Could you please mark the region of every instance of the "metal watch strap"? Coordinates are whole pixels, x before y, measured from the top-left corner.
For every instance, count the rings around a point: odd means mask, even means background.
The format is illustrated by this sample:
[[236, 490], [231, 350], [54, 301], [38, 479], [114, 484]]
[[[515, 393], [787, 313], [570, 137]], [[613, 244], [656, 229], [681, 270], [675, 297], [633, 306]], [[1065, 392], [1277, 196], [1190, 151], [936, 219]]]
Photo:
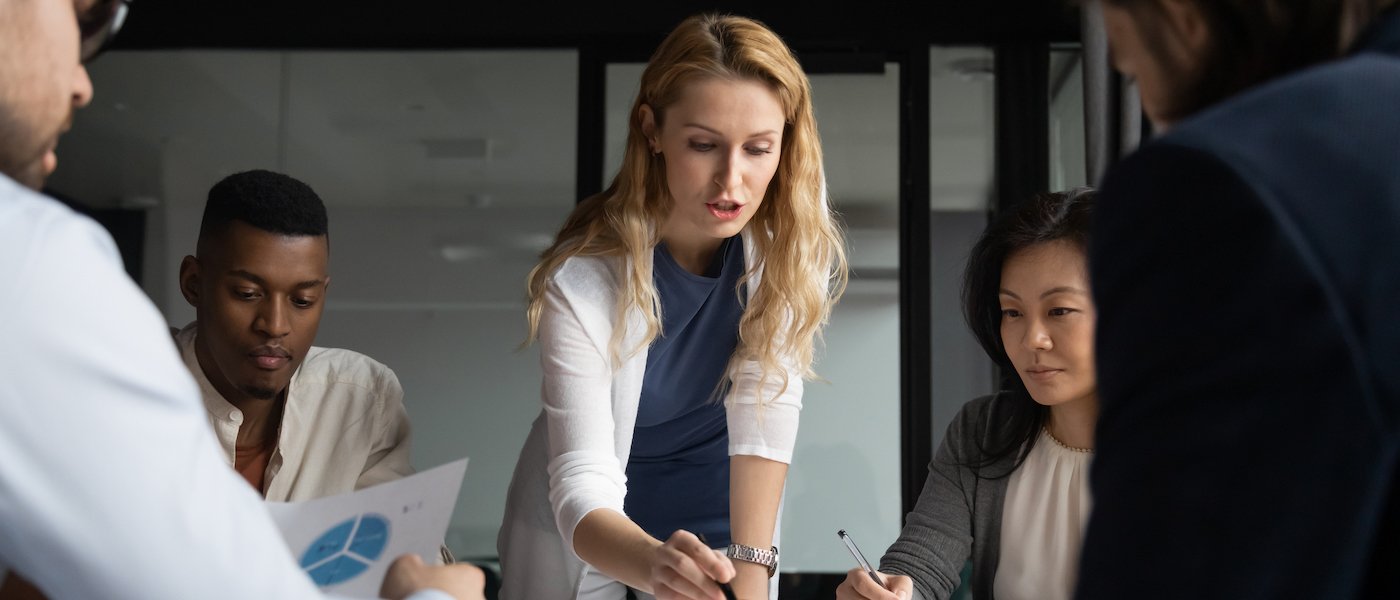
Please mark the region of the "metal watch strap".
[[726, 552], [727, 557], [734, 559], [766, 566], [770, 578], [775, 574], [778, 557], [778, 550], [775, 545], [770, 551], [738, 544], [730, 544]]

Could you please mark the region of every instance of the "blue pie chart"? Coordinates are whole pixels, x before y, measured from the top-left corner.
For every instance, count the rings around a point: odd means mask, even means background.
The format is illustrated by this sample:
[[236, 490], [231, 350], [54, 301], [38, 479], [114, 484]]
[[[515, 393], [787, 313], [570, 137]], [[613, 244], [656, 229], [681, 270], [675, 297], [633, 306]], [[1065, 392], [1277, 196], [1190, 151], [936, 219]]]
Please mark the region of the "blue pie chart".
[[325, 587], [349, 581], [367, 570], [382, 554], [389, 540], [390, 531], [388, 519], [378, 514], [368, 513], [347, 520], [332, 527], [310, 544], [303, 554], [300, 564], [318, 586]]

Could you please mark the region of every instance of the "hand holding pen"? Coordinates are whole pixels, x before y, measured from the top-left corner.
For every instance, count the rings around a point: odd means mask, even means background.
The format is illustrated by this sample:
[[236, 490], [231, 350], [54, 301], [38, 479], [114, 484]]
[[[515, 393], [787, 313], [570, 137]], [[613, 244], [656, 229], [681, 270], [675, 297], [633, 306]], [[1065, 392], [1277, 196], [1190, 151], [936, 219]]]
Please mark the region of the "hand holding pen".
[[[716, 580], [716, 583], [720, 589], [724, 597], [724, 600], [738, 600], [729, 582], [734, 578], [731, 576], [729, 580], [723, 581]], [[700, 542], [707, 546], [710, 544], [702, 532], [696, 535]]]
[[709, 548], [702, 535], [698, 536], [687, 531], [678, 530], [663, 544], [654, 549], [651, 561], [653, 595], [659, 600], [725, 600], [729, 598], [723, 590], [728, 587], [724, 582], [732, 581], [735, 571], [729, 559], [719, 552]]
[[908, 600], [912, 597], [913, 587], [912, 579], [906, 576], [880, 573], [872, 567], [845, 531], [841, 530], [838, 535], [856, 560], [859, 566], [849, 571], [846, 580], [837, 588], [836, 595], [838, 600]]

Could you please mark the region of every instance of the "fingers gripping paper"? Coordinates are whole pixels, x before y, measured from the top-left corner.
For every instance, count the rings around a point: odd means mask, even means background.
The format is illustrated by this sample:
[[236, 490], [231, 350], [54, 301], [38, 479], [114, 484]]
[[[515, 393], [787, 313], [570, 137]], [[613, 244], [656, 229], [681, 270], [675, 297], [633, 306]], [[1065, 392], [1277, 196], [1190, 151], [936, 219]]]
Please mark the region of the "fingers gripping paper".
[[295, 559], [322, 590], [350, 597], [376, 598], [388, 566], [401, 554], [417, 554], [429, 565], [436, 561], [456, 502], [468, 462], [465, 458], [414, 475], [354, 492], [309, 501], [289, 503], [266, 503]]

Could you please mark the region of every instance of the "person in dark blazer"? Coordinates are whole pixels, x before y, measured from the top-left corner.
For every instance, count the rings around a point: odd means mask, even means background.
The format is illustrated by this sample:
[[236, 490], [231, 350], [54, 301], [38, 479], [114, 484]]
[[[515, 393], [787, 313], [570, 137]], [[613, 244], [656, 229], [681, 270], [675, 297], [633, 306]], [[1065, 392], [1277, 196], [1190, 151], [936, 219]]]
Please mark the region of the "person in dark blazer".
[[1392, 0], [1105, 0], [1104, 13], [1116, 67], [1139, 82], [1145, 112], [1162, 134], [1111, 170], [1101, 187], [1090, 249], [1091, 281], [1099, 314], [1097, 332], [1100, 413], [1091, 483], [1095, 506], [1084, 542], [1077, 596], [1080, 600], [1184, 598], [1400, 598], [1400, 493], [1396, 492], [1400, 447], [1400, 14]]

